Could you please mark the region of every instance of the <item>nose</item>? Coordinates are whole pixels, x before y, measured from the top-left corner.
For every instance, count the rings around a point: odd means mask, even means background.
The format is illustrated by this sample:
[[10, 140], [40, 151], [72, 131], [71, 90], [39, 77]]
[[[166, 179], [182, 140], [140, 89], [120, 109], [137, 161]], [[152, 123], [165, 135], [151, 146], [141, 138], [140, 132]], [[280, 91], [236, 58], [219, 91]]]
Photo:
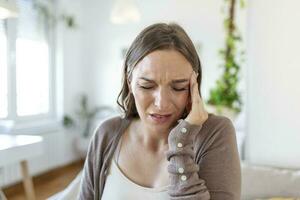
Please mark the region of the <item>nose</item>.
[[154, 104], [156, 108], [157, 106], [157, 109], [163, 111], [167, 111], [168, 109], [168, 107], [170, 103], [170, 94], [167, 93], [169, 92], [163, 89], [158, 89], [156, 93], [155, 91], [154, 98]]

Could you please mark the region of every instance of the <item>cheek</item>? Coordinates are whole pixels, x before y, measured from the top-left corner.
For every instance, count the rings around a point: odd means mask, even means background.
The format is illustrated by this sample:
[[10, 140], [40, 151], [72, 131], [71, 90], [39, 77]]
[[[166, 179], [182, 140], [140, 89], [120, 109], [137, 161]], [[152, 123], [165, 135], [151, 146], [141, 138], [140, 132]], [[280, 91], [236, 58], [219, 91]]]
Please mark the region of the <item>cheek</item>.
[[151, 98], [150, 99], [151, 95], [150, 94], [139, 90], [135, 90], [134, 92], [133, 90], [133, 93], [135, 101], [137, 107], [145, 107], [150, 102]]

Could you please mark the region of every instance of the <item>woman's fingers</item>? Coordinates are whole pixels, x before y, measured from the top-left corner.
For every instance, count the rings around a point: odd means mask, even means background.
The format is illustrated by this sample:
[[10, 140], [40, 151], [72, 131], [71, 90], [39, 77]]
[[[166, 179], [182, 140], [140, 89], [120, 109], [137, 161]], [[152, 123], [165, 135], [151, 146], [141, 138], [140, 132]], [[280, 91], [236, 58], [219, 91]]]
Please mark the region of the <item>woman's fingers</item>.
[[187, 117], [187, 119], [190, 123], [195, 124], [202, 124], [207, 119], [208, 115], [204, 108], [204, 106], [202, 100], [200, 96], [199, 91], [197, 80], [197, 76], [195, 72], [194, 71], [191, 77], [190, 84], [191, 102], [191, 109], [189, 114]]
[[195, 72], [193, 72], [191, 79], [190, 85], [191, 93], [192, 110], [195, 109], [197, 109], [199, 105], [200, 101], [200, 97], [199, 93], [197, 80], [197, 76]]

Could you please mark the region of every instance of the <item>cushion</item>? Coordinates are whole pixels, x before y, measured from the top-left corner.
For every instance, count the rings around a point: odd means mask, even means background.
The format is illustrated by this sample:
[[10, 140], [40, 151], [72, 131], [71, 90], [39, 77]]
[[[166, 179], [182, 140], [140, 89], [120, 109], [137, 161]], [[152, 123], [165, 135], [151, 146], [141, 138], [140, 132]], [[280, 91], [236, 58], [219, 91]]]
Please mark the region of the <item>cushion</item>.
[[281, 197], [271, 197], [273, 198], [263, 199], [255, 199], [258, 200], [300, 200], [300, 198], [296, 198], [290, 197], [291, 198]]
[[262, 198], [275, 200], [271, 197], [286, 197], [284, 198], [293, 197], [300, 197], [300, 170], [284, 169], [262, 166], [257, 166], [253, 165], [243, 162], [242, 165], [242, 200], [264, 199]]

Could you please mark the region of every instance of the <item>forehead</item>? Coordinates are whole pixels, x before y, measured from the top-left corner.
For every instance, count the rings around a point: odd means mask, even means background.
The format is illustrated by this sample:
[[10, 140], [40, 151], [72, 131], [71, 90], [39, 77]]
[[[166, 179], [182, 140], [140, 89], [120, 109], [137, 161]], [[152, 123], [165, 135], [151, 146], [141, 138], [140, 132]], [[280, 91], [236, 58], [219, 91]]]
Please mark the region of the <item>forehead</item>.
[[179, 52], [175, 50], [157, 50], [152, 52], [143, 58], [136, 66], [133, 72], [133, 76], [137, 78], [141, 76], [156, 80], [157, 81], [166, 81], [171, 79], [182, 78], [188, 78], [192, 71], [192, 67], [188, 60]]

